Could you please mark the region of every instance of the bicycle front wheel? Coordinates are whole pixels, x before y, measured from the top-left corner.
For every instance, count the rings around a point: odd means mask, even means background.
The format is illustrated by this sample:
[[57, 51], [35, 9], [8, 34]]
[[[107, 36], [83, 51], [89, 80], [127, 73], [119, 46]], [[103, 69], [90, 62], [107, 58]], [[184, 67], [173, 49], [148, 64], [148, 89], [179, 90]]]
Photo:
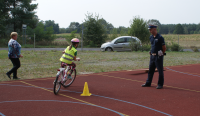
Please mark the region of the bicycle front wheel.
[[[72, 74], [71, 75], [72, 79], [68, 79], [66, 76], [66, 80], [63, 82], [62, 86], [63, 84], [63, 88], [64, 86], [65, 88], [70, 86], [74, 81], [76, 77], [76, 69], [74, 69]], [[67, 74], [71, 73], [71, 71], [70, 69], [67, 73]]]
[[56, 77], [55, 81], [54, 82], [54, 94], [57, 95], [61, 87], [61, 83], [63, 78], [63, 73], [61, 71]]

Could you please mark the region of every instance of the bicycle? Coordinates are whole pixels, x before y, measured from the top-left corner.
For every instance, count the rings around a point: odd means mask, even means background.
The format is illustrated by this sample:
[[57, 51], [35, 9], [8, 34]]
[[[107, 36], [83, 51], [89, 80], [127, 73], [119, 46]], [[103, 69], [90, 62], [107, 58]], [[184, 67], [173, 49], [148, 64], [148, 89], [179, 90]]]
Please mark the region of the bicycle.
[[[73, 70], [72, 65], [67, 64], [65, 63], [61, 63], [61, 68], [57, 69], [58, 72], [57, 73], [55, 81], [53, 82], [54, 86], [54, 94], [57, 95], [61, 87], [61, 85], [66, 88], [67, 87], [69, 87], [74, 81], [76, 77], [76, 71], [75, 67]], [[71, 75], [72, 79], [67, 78], [67, 77], [71, 72], [72, 69], [73, 71], [73, 73]], [[67, 67], [66, 69], [64, 68]]]

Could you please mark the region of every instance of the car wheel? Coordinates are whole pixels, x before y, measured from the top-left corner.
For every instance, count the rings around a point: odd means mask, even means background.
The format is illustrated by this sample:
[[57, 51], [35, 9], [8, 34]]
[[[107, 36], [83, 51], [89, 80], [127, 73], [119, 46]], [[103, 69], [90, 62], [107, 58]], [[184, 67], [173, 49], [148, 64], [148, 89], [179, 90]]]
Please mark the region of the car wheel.
[[107, 47], [105, 51], [112, 52], [113, 51], [112, 48], [108, 47], [108, 49]]

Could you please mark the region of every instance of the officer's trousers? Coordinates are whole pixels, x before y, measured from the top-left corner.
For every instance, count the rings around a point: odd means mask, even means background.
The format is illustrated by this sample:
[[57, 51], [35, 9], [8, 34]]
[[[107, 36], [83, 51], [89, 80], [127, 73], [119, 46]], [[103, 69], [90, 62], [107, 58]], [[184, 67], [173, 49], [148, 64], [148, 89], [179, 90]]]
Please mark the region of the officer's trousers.
[[164, 82], [164, 78], [163, 67], [163, 56], [159, 56], [159, 58], [156, 54], [156, 56], [151, 55], [150, 58], [149, 68], [148, 77], [146, 83], [146, 85], [151, 85], [153, 77], [155, 70], [156, 66], [157, 68], [159, 73], [158, 86], [163, 86]]

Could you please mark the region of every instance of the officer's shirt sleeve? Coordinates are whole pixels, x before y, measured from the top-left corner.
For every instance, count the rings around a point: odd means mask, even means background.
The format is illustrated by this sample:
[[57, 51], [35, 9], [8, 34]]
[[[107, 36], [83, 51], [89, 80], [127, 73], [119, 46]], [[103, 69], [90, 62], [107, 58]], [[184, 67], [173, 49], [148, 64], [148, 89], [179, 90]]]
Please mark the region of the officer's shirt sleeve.
[[161, 42], [162, 46], [165, 45], [165, 42], [163, 37], [161, 35]]

